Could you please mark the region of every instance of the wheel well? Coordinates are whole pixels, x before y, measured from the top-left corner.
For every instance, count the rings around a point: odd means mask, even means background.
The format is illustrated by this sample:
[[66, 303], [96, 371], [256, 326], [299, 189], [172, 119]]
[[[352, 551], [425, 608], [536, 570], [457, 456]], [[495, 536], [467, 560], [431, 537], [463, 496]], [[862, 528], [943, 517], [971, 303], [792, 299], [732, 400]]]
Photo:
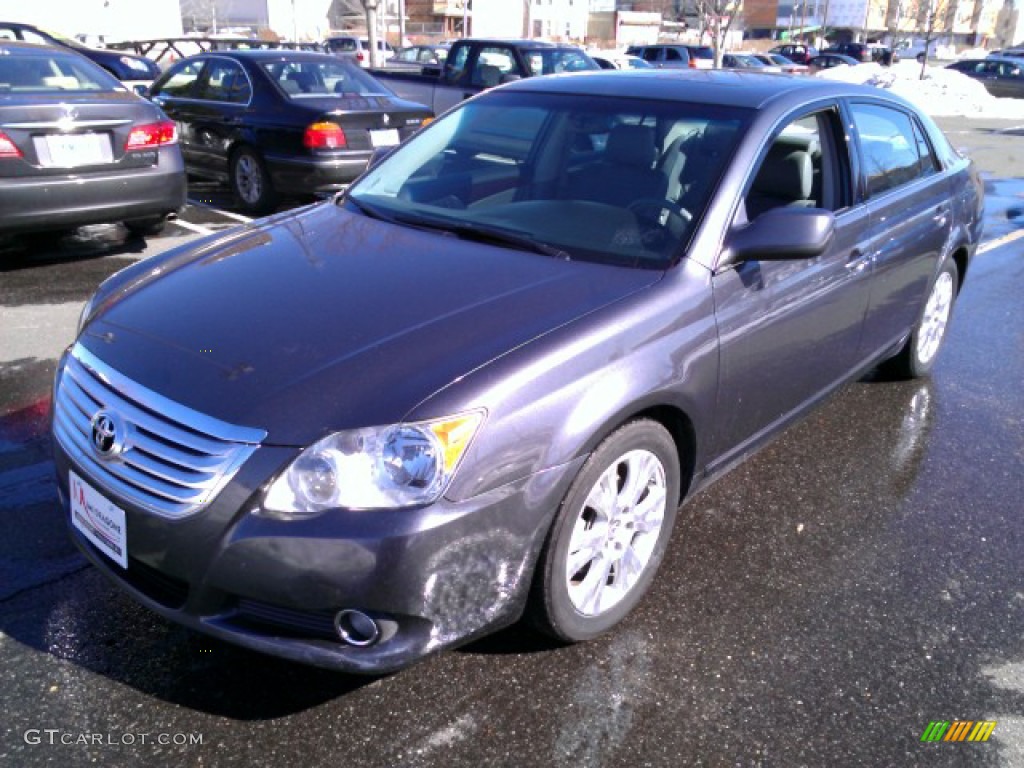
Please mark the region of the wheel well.
[[952, 255], [953, 260], [957, 267], [958, 275], [958, 279], [957, 292], [959, 293], [965, 278], [968, 265], [968, 255], [966, 249], [961, 247], [955, 251]]
[[696, 437], [692, 423], [684, 412], [672, 406], [663, 405], [650, 408], [636, 414], [626, 421], [649, 419], [660, 424], [669, 431], [675, 443], [680, 462], [680, 504], [686, 496], [692, 483], [695, 469], [696, 447]]

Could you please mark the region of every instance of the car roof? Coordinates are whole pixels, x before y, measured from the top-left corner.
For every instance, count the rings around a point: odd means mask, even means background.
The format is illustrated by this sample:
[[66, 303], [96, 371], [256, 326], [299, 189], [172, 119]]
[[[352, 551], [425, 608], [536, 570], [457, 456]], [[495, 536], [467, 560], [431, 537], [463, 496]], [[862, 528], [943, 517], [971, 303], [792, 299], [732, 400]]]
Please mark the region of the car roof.
[[70, 52], [68, 48], [45, 44], [15, 40], [2, 39], [0, 42], [0, 51], [6, 49], [23, 53], [31, 53], [39, 55], [52, 55], [55, 53], [66, 54]]
[[197, 54], [188, 58], [197, 58], [203, 56], [222, 56], [261, 61], [285, 61], [308, 60], [316, 61], [323, 60], [334, 62], [347, 62], [346, 58], [313, 51], [273, 48], [275, 49], [246, 49], [214, 50]]
[[878, 88], [831, 80], [766, 73], [751, 73], [717, 70], [633, 70], [614, 72], [592, 72], [524, 79], [501, 87], [502, 91], [522, 91], [563, 94], [599, 95], [622, 98], [640, 98], [684, 102], [695, 102], [723, 106], [759, 108], [776, 99], [795, 93], [803, 94], [806, 100], [832, 97], [868, 95], [906, 103]]

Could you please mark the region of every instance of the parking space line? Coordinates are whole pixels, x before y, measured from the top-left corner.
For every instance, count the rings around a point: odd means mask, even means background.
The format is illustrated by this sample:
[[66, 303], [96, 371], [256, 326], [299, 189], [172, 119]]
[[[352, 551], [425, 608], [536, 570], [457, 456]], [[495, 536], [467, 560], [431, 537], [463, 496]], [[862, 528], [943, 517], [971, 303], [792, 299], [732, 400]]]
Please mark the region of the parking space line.
[[172, 220], [172, 223], [196, 233], [206, 235], [212, 234], [216, 231], [184, 220], [180, 218]]
[[243, 223], [251, 222], [253, 218], [221, 209], [206, 203], [201, 202], [191, 198], [186, 202], [190, 205], [207, 209], [214, 211], [220, 215]]
[[1024, 230], [1018, 230], [990, 241], [984, 242], [980, 244], [976, 252], [977, 256], [1013, 242], [1024, 237]]

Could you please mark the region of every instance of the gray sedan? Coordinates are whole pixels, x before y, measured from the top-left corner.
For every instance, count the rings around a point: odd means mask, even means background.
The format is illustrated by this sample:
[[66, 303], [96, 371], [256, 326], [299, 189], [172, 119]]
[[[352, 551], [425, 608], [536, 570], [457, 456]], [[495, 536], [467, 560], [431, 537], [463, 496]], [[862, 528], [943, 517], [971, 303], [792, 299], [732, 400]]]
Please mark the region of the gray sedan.
[[993, 96], [1019, 98], [1024, 97], [1024, 59], [1011, 57], [996, 57], [990, 56], [984, 59], [973, 59], [957, 61], [947, 67], [980, 81]]
[[540, 629], [565, 642], [591, 639], [623, 621], [649, 588], [665, 555], [680, 506], [842, 385], [879, 364], [894, 377], [922, 377], [933, 369], [980, 235], [983, 186], [974, 170], [927, 117], [885, 91], [833, 82], [719, 72], [653, 71], [524, 79], [467, 101], [388, 153], [336, 201], [248, 225], [136, 264], [105, 282], [83, 313], [80, 335], [59, 364], [55, 387], [55, 462], [73, 537], [90, 560], [136, 599], [167, 618], [244, 646], [324, 667], [369, 673], [385, 672], [529, 616]]

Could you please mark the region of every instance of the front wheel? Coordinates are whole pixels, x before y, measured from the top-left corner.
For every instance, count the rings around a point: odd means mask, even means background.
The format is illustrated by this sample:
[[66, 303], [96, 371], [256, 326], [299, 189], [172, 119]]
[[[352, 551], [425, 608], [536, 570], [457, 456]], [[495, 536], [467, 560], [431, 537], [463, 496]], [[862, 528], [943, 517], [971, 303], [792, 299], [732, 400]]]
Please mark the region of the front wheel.
[[541, 630], [562, 641], [575, 642], [594, 638], [617, 624], [636, 606], [649, 587], [664, 554], [673, 526], [680, 497], [680, 464], [674, 440], [663, 426], [647, 419], [626, 424], [603, 441], [582, 468], [565, 497], [544, 548], [534, 583], [533, 618]]
[[230, 178], [233, 191], [242, 208], [251, 214], [262, 215], [272, 212], [277, 204], [277, 196], [263, 160], [256, 151], [248, 147], [242, 147], [232, 155], [230, 167]]
[[906, 343], [897, 355], [885, 363], [884, 367], [887, 372], [898, 378], [911, 379], [927, 375], [932, 369], [947, 332], [957, 294], [958, 270], [952, 259], [948, 259], [941, 269], [933, 282], [921, 314]]

